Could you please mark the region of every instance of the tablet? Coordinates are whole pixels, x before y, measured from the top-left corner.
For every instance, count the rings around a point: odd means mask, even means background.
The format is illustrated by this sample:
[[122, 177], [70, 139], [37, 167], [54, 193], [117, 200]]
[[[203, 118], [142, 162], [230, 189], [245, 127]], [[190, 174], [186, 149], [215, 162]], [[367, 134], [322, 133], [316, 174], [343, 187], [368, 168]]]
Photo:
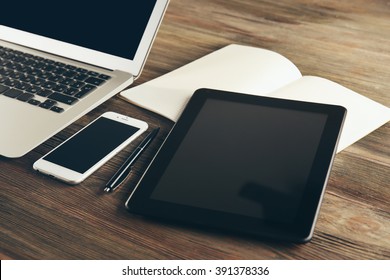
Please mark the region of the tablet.
[[253, 235], [259, 237], [287, 240], [295, 242], [306, 242], [311, 239], [316, 219], [331, 167], [346, 112], [345, 108], [338, 106], [271, 98], [206, 89], [200, 89], [195, 92], [184, 111], [127, 201], [126, 206], [130, 212], [143, 215]]

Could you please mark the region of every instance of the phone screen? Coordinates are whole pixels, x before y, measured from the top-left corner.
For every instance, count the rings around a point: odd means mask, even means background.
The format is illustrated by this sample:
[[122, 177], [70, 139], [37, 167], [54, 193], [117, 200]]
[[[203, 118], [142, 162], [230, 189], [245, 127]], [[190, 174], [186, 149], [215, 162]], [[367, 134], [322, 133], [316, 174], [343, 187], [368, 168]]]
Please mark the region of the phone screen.
[[139, 130], [139, 128], [103, 117], [100, 117], [95, 121], [57, 148], [43, 158], [45, 160], [56, 164], [80, 173], [84, 173], [117, 147]]

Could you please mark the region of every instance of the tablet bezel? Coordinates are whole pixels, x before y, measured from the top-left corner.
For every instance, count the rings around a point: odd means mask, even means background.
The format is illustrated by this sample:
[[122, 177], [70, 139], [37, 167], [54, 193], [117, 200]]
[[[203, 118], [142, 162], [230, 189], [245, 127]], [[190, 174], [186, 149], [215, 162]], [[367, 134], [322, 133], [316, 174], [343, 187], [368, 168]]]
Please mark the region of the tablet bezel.
[[[346, 112], [344, 107], [339, 106], [264, 97], [207, 89], [199, 89], [193, 95], [178, 121], [172, 129], [170, 133], [127, 201], [126, 206], [130, 212], [138, 214], [177, 221], [250, 234], [255, 236], [273, 238], [298, 242], [306, 242], [311, 239], [314, 227], [338, 142]], [[326, 114], [327, 118], [307, 183], [310, 188], [306, 187], [294, 222], [290, 224], [286, 224], [262, 220], [241, 215], [177, 204], [169, 202], [155, 200], [150, 198], [153, 191], [179, 146], [195, 120], [203, 105], [208, 98], [286, 109]]]

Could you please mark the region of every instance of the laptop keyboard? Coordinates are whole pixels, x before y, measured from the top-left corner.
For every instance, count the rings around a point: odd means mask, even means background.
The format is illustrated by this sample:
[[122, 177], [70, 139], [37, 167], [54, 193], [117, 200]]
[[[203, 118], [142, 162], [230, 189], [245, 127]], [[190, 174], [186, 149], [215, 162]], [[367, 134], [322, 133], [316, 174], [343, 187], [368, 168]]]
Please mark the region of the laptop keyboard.
[[1, 95], [45, 109], [58, 113], [64, 112], [65, 105], [73, 105], [80, 99], [89, 94], [110, 79], [110, 76], [71, 65], [37, 56], [0, 46], [0, 95]]

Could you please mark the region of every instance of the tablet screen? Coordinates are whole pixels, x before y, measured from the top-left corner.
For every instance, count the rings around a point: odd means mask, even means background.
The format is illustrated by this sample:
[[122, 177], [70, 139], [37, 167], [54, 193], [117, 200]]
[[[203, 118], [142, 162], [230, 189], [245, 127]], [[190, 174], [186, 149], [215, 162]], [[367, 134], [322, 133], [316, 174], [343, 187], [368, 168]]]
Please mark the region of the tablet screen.
[[270, 107], [213, 99], [207, 99], [174, 155], [151, 195], [152, 199], [197, 207], [286, 223], [291, 223], [295, 218], [300, 202], [321, 137], [327, 117], [325, 114]]
[[207, 89], [196, 91], [166, 140], [126, 203], [128, 210], [134, 213], [183, 222], [246, 233], [253, 235], [302, 242], [310, 240], [336, 148], [346, 110], [338, 106], [247, 95]]

